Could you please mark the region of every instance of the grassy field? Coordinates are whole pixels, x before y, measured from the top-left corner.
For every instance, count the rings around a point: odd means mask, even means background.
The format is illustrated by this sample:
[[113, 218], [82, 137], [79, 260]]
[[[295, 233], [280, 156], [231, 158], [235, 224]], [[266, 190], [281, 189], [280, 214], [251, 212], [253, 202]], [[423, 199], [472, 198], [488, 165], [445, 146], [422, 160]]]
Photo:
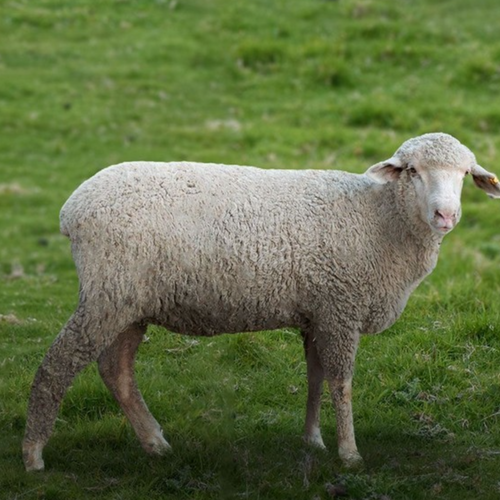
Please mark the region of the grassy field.
[[175, 450], [168, 458], [152, 459], [143, 454], [130, 427], [92, 366], [78, 377], [66, 397], [53, 436], [45, 451], [46, 473], [25, 474], [20, 452], [30, 385], [44, 353], [76, 305], [78, 285], [67, 240], [58, 233], [58, 210], [78, 184], [105, 166], [125, 160], [193, 160], [292, 168], [338, 168], [359, 172], [390, 155], [406, 139], [424, 132], [441, 131], [453, 134], [473, 150], [482, 166], [500, 175], [500, 42], [496, 22], [500, 17], [500, 4], [495, 0], [337, 0], [111, 0], [105, 3], [82, 0], [3, 0], [0, 5], [0, 499], [9, 499], [296, 499], [319, 500], [335, 497], [331, 485], [344, 487], [349, 498], [371, 500], [500, 499], [500, 205], [466, 182], [462, 222], [444, 241], [437, 270], [415, 291], [402, 318], [387, 332], [361, 341], [354, 384], [354, 411], [359, 449], [367, 464], [362, 473], [342, 471], [336, 450], [333, 412], [325, 389], [323, 423], [327, 452], [310, 449], [301, 440], [305, 412], [306, 380], [300, 335], [292, 330], [192, 340], [153, 328], [139, 353], [137, 368], [141, 390]]

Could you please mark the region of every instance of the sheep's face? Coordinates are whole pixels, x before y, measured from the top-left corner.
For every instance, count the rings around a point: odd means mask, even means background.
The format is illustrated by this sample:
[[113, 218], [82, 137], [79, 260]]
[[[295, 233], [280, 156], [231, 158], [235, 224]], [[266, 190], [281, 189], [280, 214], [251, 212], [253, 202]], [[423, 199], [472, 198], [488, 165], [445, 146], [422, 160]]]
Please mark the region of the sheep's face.
[[446, 134], [437, 133], [424, 135], [405, 142], [390, 159], [370, 167], [365, 174], [380, 182], [398, 182], [407, 199], [416, 205], [421, 219], [437, 234], [444, 235], [453, 229], [460, 219], [461, 213], [461, 204], [460, 200], [464, 178], [471, 173], [476, 185], [493, 197], [500, 197], [500, 184], [495, 175], [488, 172], [478, 165], [472, 152], [453, 137]]
[[442, 166], [435, 168], [429, 168], [429, 166], [410, 162], [405, 170], [403, 182], [410, 183], [415, 191], [417, 203], [421, 219], [428, 224], [433, 231], [439, 234], [444, 235], [453, 229], [460, 219], [461, 215], [461, 204], [460, 200], [464, 178], [470, 171], [470, 167], [465, 165], [457, 166]]

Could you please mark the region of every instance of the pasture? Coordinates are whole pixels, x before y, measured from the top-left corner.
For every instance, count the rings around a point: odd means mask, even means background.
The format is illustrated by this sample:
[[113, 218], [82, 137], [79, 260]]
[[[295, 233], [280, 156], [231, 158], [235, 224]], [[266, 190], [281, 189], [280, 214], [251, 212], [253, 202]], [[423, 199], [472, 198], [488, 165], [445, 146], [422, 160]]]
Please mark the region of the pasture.
[[183, 337], [152, 327], [138, 354], [137, 371], [140, 389], [174, 450], [162, 459], [145, 456], [129, 425], [92, 365], [79, 376], [64, 400], [52, 439], [45, 449], [46, 472], [26, 475], [20, 453], [30, 386], [44, 353], [77, 304], [78, 284], [67, 239], [59, 234], [58, 210], [78, 184], [109, 164], [134, 160], [189, 160], [280, 168], [332, 168], [360, 172], [392, 154], [405, 139], [431, 131], [450, 132], [473, 151], [481, 165], [500, 176], [500, 42], [495, 21], [500, 18], [500, 4], [494, 0], [400, 0], [165, 0], [92, 2], [85, 0], [4, 0], [0, 6], [0, 500], [119, 499], [294, 499], [320, 500], [342, 495], [359, 500], [498, 499], [500, 488], [500, 200], [490, 200], [466, 178], [460, 224], [444, 240], [438, 266], [412, 296], [401, 319], [383, 334], [363, 338], [357, 355], [353, 400], [357, 442], [366, 466], [362, 472], [343, 471], [336, 450], [335, 415], [325, 386], [321, 427], [329, 452], [312, 449], [302, 442], [306, 393], [306, 370], [300, 334], [294, 330], [205, 338]]

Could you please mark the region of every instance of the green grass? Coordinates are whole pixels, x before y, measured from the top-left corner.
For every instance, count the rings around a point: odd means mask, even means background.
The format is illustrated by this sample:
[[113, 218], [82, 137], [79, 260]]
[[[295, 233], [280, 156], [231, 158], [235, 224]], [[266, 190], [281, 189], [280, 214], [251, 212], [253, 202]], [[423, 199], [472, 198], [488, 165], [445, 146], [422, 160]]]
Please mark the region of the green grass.
[[437, 269], [414, 293], [402, 318], [384, 334], [363, 339], [358, 355], [354, 389], [354, 410], [358, 443], [367, 470], [356, 474], [342, 470], [336, 451], [333, 410], [325, 390], [322, 425], [329, 453], [307, 448], [301, 440], [305, 411], [306, 381], [300, 336], [293, 331], [218, 337], [197, 342], [153, 328], [140, 351], [137, 372], [144, 395], [175, 450], [168, 458], [151, 459], [142, 452], [131, 429], [92, 366], [78, 377], [63, 403], [54, 434], [45, 451], [47, 470], [44, 474], [25, 474], [19, 454], [31, 381], [45, 351], [76, 305], [78, 285], [67, 240], [58, 233], [58, 210], [78, 184], [102, 168], [124, 160], [193, 160], [292, 168], [339, 168], [360, 172], [376, 161], [389, 157], [404, 140], [424, 132], [443, 131], [455, 135], [476, 153], [479, 163], [499, 174], [500, 116], [500, 42], [494, 20], [500, 16], [498, 1], [282, 0], [167, 0], [90, 2], [83, 0], [4, 0], [0, 6], [0, 430], [0, 499], [17, 499], [311, 499], [330, 499], [326, 484], [345, 485], [349, 498], [374, 500], [479, 498], [486, 500], [499, 498], [500, 436], [500, 206], [468, 183], [464, 190], [463, 221], [445, 240]]

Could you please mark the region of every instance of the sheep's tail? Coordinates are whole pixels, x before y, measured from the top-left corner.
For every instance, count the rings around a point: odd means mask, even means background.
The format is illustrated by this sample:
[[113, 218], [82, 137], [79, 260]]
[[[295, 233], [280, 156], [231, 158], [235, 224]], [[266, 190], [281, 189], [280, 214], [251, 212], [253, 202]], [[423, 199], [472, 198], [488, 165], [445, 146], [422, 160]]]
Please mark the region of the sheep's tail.
[[60, 232], [65, 236], [69, 237], [70, 235], [70, 231], [68, 217], [65, 210], [66, 206], [66, 203], [61, 209], [59, 216], [60, 224]]
[[63, 221], [61, 221], [60, 228], [60, 232], [65, 236], [69, 237], [70, 235], [68, 228], [64, 225]]

